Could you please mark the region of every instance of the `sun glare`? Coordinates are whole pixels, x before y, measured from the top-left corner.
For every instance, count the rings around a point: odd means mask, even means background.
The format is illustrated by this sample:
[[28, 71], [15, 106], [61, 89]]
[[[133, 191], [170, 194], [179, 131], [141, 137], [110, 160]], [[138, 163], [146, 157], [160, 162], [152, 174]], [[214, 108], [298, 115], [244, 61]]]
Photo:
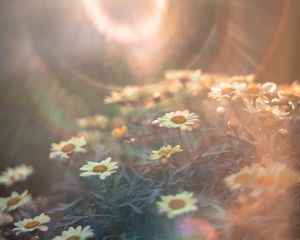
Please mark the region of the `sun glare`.
[[137, 43], [152, 36], [159, 28], [163, 18], [167, 3], [167, 0], [151, 0], [151, 5], [152, 13], [135, 22], [129, 22], [119, 21], [113, 17], [106, 11], [104, 1], [94, 0], [82, 0], [83, 5], [85, 10], [88, 17], [100, 33], [102, 34], [109, 40], [127, 44]]

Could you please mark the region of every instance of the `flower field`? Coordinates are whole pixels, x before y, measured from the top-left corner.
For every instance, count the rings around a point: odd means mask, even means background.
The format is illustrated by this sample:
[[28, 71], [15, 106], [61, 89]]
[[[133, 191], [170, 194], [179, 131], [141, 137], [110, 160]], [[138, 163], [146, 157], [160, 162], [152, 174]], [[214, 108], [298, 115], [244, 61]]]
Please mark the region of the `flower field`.
[[155, 83], [113, 89], [105, 96], [99, 96], [99, 101], [103, 101], [109, 110], [77, 119], [78, 134], [65, 139], [57, 139], [44, 154], [54, 166], [63, 171], [63, 181], [56, 181], [50, 192], [42, 196], [33, 196], [28, 189], [19, 189], [18, 184], [27, 180], [39, 170], [24, 164], [9, 167], [0, 173], [0, 184], [11, 191], [10, 195], [0, 197], [0, 221], [1, 233], [4, 239], [67, 240], [101, 239], [106, 240], [295, 240], [300, 238], [299, 198], [300, 164], [299, 153], [300, 107], [300, 83], [278, 84], [257, 79], [254, 75], [232, 76], [202, 72], [201, 70], [173, 70], [166, 72], [163, 78]]

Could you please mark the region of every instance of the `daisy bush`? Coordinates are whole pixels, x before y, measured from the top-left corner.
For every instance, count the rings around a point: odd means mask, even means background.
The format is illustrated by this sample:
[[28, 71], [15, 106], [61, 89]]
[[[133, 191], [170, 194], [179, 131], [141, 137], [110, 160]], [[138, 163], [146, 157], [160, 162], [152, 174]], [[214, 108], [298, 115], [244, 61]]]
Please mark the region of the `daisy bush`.
[[[86, 239], [123, 240], [178, 240], [182, 239], [205, 240], [295, 240], [300, 238], [299, 223], [299, 147], [300, 116], [299, 112], [300, 86], [298, 82], [287, 85], [264, 82], [253, 75], [231, 76], [204, 73], [199, 70], [173, 70], [167, 72], [161, 81], [143, 86], [128, 86], [108, 93], [102, 100], [110, 111], [96, 112], [73, 119], [78, 125], [78, 132], [66, 139], [59, 139], [49, 146], [49, 152], [44, 152], [54, 166], [60, 169], [64, 174], [45, 196], [32, 197], [29, 190], [12, 191], [10, 195], [0, 197], [1, 234], [7, 239], [82, 240]], [[0, 174], [0, 183], [8, 188], [27, 180], [34, 172], [32, 166], [22, 165], [8, 168]]]

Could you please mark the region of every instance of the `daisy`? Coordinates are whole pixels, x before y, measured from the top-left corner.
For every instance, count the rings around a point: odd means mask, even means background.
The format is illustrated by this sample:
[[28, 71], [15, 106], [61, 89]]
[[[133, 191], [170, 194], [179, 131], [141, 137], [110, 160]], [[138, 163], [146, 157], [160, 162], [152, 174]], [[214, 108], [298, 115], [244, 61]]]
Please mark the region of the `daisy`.
[[118, 169], [117, 162], [111, 162], [111, 158], [110, 157], [100, 162], [96, 162], [90, 161], [86, 164], [81, 167], [80, 170], [83, 172], [79, 175], [82, 177], [93, 176], [97, 176], [102, 180], [106, 179], [109, 176], [117, 172]]
[[152, 122], [153, 124], [157, 124], [161, 127], [174, 128], [179, 128], [182, 130], [188, 130], [188, 131], [192, 130], [192, 125], [199, 121], [198, 117], [199, 116], [194, 113], [191, 113], [187, 110], [183, 110], [185, 111], [179, 111], [167, 113], [163, 116], [159, 118]]
[[11, 211], [16, 209], [21, 206], [22, 206], [27, 203], [31, 200], [31, 195], [27, 193], [29, 192], [27, 190], [22, 193], [23, 194], [19, 194], [16, 192], [12, 192], [10, 196], [9, 197], [1, 198], [0, 199], [0, 210], [4, 210]]
[[86, 140], [82, 137], [72, 137], [72, 138], [66, 141], [61, 141], [61, 142], [57, 144], [52, 142], [49, 157], [51, 159], [53, 159], [57, 157], [62, 158], [60, 159], [68, 158], [71, 153], [76, 152], [84, 152], [87, 150], [84, 148], [86, 144]]
[[285, 91], [282, 90], [278, 91], [278, 96], [280, 100], [284, 101], [288, 101], [288, 102], [292, 107], [294, 110], [299, 105], [300, 101], [300, 92], [298, 91], [291, 90], [287, 90]]
[[121, 91], [112, 91], [110, 96], [107, 96], [104, 101], [106, 103], [117, 103], [129, 101], [134, 101], [141, 97], [142, 93], [141, 88], [140, 88], [136, 86], [127, 86]]
[[196, 204], [197, 202], [196, 197], [195, 199], [192, 192], [190, 192], [185, 191], [175, 195], [166, 195], [161, 197], [160, 201], [157, 202], [157, 206], [159, 210], [160, 213], [162, 213], [166, 214], [168, 218], [172, 218], [178, 215], [193, 211], [196, 211], [198, 208]]
[[284, 188], [288, 188], [298, 183], [299, 181], [299, 174], [295, 171], [289, 168], [285, 164], [281, 163], [272, 163], [274, 164], [269, 164], [265, 166], [262, 166], [257, 170], [255, 180], [255, 187], [259, 187], [268, 188], [273, 187], [277, 189]]
[[275, 83], [271, 82], [267, 82], [263, 84], [256, 83], [255, 85], [254, 83], [247, 85], [247, 87], [241, 91], [243, 92], [240, 94], [246, 97], [258, 97], [263, 96], [267, 94], [271, 94], [277, 91], [277, 86]]
[[128, 132], [128, 128], [124, 125], [123, 126], [116, 128], [113, 129], [111, 133], [112, 137], [117, 138], [115, 139], [119, 139], [125, 136]]
[[124, 99], [127, 101], [133, 101], [139, 98], [142, 91], [140, 90], [142, 89], [137, 86], [126, 86], [122, 91]]
[[123, 94], [120, 92], [116, 91], [112, 91], [110, 94], [110, 96], [106, 96], [104, 100], [104, 103], [109, 104], [122, 102], [123, 100]]
[[244, 101], [246, 107], [244, 110], [251, 114], [266, 118], [267, 117], [273, 117], [278, 120], [290, 118], [291, 114], [287, 109], [281, 106], [275, 105], [276, 106], [272, 106], [266, 103], [261, 99], [257, 99], [254, 107], [250, 101]]
[[43, 213], [42, 214], [33, 218], [26, 218], [22, 220], [15, 223], [14, 224], [15, 228], [12, 230], [16, 231], [17, 235], [23, 232], [31, 232], [37, 229], [41, 231], [47, 231], [48, 229], [48, 228], [45, 224], [49, 223], [50, 219], [51, 218], [47, 215]]
[[163, 158], [170, 158], [174, 153], [183, 151], [180, 146], [181, 145], [175, 145], [177, 146], [173, 147], [170, 145], [166, 145], [168, 146], [164, 146], [157, 150], [153, 150], [151, 155], [150, 158], [151, 160], [155, 160]]
[[257, 164], [253, 164], [249, 167], [245, 167], [238, 172], [229, 176], [225, 180], [227, 186], [234, 190], [242, 188], [252, 190], [253, 195], [257, 196], [267, 191], [273, 191], [286, 189], [298, 183], [300, 179], [299, 174], [295, 171], [289, 168], [284, 164], [271, 162], [268, 164], [261, 165]]
[[107, 127], [108, 123], [108, 118], [106, 116], [99, 114], [96, 115], [78, 119], [77, 120], [78, 125], [81, 127], [87, 128], [88, 127], [97, 127], [101, 129], [105, 129]]
[[226, 82], [222, 82], [215, 84], [211, 89], [211, 90], [208, 94], [209, 97], [217, 100], [222, 101], [230, 99], [237, 96], [240, 93], [246, 88], [246, 83], [242, 83], [232, 82], [234, 83]]
[[61, 236], [57, 236], [52, 239], [53, 240], [84, 240], [90, 238], [94, 236], [94, 234], [90, 226], [87, 226], [83, 228], [82, 226], [78, 226], [75, 228], [71, 227], [66, 230], [62, 232]]
[[233, 190], [242, 189], [240, 188], [245, 188], [249, 187], [253, 183], [255, 176], [255, 170], [253, 169], [257, 169], [257, 165], [253, 165], [250, 167], [247, 166], [243, 168], [240, 171], [225, 178], [225, 182], [227, 186]]
[[8, 167], [5, 171], [4, 170], [0, 176], [0, 184], [7, 185], [5, 186], [10, 186], [17, 182], [21, 182], [26, 180], [28, 176], [30, 176], [33, 172], [33, 168], [24, 164], [21, 165], [14, 168], [12, 168]]

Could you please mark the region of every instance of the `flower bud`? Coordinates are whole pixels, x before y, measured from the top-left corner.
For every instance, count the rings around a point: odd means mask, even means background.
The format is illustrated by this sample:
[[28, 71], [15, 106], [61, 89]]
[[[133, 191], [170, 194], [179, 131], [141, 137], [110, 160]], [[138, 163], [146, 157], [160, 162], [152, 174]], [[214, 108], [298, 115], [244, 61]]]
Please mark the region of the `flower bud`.
[[236, 129], [240, 126], [240, 122], [238, 118], [237, 120], [237, 118], [232, 116], [232, 118], [231, 116], [228, 122], [228, 127], [231, 129]]

